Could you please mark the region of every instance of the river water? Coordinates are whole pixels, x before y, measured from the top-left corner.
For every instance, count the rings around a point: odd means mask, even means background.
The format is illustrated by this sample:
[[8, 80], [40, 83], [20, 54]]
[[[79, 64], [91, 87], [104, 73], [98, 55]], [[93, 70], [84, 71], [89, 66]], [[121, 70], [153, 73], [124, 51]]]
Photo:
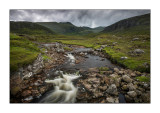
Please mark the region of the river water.
[[[69, 52], [68, 52], [66, 56], [67, 58], [66, 62], [56, 68], [54, 68], [49, 71], [48, 72], [48, 79], [44, 82], [49, 83], [50, 83], [54, 85], [54, 88], [41, 97], [38, 101], [40, 103], [72, 103], [76, 102], [76, 96], [78, 89], [74, 86], [72, 81], [79, 78], [79, 77], [84, 76], [77, 73], [80, 70], [88, 70], [89, 68], [106, 67], [113, 68], [117, 66], [113, 64], [107, 58], [103, 58], [95, 55], [90, 54], [86, 53], [91, 50], [91, 48], [77, 48], [73, 50], [75, 51]], [[76, 59], [74, 55], [75, 52], [82, 52], [87, 54], [84, 61], [77, 64], [75, 62]], [[53, 46], [52, 44], [48, 44], [45, 46]], [[56, 75], [56, 79], [55, 77]]]

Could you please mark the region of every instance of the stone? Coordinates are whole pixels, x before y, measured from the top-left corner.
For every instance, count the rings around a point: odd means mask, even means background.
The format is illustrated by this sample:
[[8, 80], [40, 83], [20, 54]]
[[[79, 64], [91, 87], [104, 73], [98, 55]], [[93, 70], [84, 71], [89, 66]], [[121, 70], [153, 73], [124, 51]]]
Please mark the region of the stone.
[[123, 85], [122, 88], [122, 90], [126, 90], [124, 91], [128, 90], [128, 89], [127, 85]]
[[117, 88], [115, 84], [111, 84], [107, 90], [106, 92], [109, 94], [114, 95], [118, 95]]
[[130, 91], [126, 93], [131, 97], [134, 98], [137, 96], [137, 93], [134, 91]]
[[136, 88], [132, 83], [128, 83], [130, 84], [127, 84], [127, 86], [130, 92], [131, 91], [132, 91], [136, 89]]
[[122, 78], [125, 82], [129, 83], [133, 81], [132, 80], [129, 76], [125, 75], [123, 75]]
[[133, 38], [132, 41], [140, 40], [139, 39], [139, 38]]
[[135, 77], [137, 75], [135, 73], [131, 73], [130, 75], [131, 77]]
[[88, 70], [91, 72], [98, 72], [100, 71], [96, 68], [89, 68]]
[[107, 100], [106, 101], [109, 103], [114, 103], [114, 98], [110, 97], [109, 97], [105, 99]]
[[144, 53], [144, 51], [140, 49], [135, 49], [133, 52], [133, 53], [140, 54]]
[[128, 59], [128, 57], [124, 56], [119, 59], [123, 60]]
[[99, 89], [103, 91], [106, 91], [107, 87], [108, 86], [100, 86]]
[[114, 71], [118, 73], [119, 71], [119, 69], [118, 68], [114, 68]]
[[124, 74], [123, 71], [119, 71], [118, 75], [119, 74], [121, 75]]

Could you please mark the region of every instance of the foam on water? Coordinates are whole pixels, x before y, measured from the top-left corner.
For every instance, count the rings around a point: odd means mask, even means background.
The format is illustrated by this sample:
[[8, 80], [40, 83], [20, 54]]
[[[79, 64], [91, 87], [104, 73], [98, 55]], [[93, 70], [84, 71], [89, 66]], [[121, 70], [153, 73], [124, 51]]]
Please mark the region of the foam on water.
[[77, 91], [78, 89], [73, 85], [72, 80], [79, 78], [80, 76], [81, 75], [75, 73], [73, 74], [62, 74], [61, 78], [60, 76], [53, 80], [47, 80], [44, 82], [48, 83], [52, 83], [54, 85], [54, 89], [53, 92], [52, 92], [40, 101], [40, 102], [49, 103], [74, 103], [76, 101], [76, 97]]

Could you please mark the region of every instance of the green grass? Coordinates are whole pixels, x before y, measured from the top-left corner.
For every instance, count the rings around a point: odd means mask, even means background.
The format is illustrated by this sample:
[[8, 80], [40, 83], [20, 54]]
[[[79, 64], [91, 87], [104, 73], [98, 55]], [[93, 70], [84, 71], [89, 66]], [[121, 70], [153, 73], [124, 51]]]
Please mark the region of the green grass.
[[68, 47], [64, 47], [64, 50], [67, 51], [72, 51], [73, 49]]
[[52, 59], [50, 57], [46, 55], [42, 55], [43, 60], [47, 60]]
[[100, 66], [99, 71], [108, 71], [110, 69], [107, 67], [101, 67]]
[[[51, 40], [54, 41], [61, 42], [65, 44], [72, 44], [79, 45], [92, 48], [97, 49], [101, 47], [101, 45], [108, 45], [108, 47], [105, 47], [103, 50], [104, 53], [107, 53], [111, 61], [114, 63], [120, 64], [120, 65], [133, 70], [137, 70], [143, 72], [150, 72], [150, 66], [147, 68], [142, 64], [146, 63], [150, 64], [150, 36], [148, 35], [132, 35], [128, 34], [128, 36], [124, 35], [120, 35], [104, 34], [100, 34], [93, 37], [89, 37], [85, 36], [83, 37], [77, 36], [71, 37], [73, 36], [63, 36], [59, 37], [59, 36]], [[138, 56], [131, 56], [129, 53], [129, 52], [134, 50], [135, 49], [141, 49], [145, 51], [146, 52]], [[132, 41], [133, 37], [134, 38], [137, 37], [140, 39], [136, 41]], [[120, 58], [125, 56], [129, 58], [128, 59], [122, 60]], [[113, 45], [114, 42], [117, 42], [117, 44]], [[145, 40], [144, 42], [142, 41]]]
[[142, 76], [137, 77], [135, 78], [142, 82], [149, 82], [150, 80], [150, 78], [148, 77]]
[[38, 54], [39, 54], [40, 51], [36, 44], [35, 44], [23, 37], [18, 36], [14, 34], [11, 34], [10, 37], [10, 68], [11, 72], [17, 71], [16, 70], [20, 67], [25, 66], [31, 63], [36, 59]]

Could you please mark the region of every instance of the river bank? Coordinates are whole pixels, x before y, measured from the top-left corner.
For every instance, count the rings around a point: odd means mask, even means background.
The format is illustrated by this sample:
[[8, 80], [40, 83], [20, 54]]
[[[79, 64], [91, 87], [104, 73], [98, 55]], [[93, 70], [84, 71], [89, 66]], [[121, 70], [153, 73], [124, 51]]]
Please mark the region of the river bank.
[[[102, 52], [94, 50], [90, 48], [86, 48], [82, 46], [70, 45], [66, 45], [59, 43], [54, 43], [50, 44], [40, 44], [40, 48], [44, 50], [44, 53], [48, 56], [45, 60], [42, 54], [39, 55], [32, 65], [28, 65], [27, 67], [21, 68], [15, 74], [11, 76], [10, 81], [11, 94], [11, 98], [10, 103], [17, 103], [21, 102], [25, 103], [34, 102], [42, 102], [41, 100], [53, 94], [54, 95], [56, 91], [56, 87], [58, 86], [59, 90], [63, 90], [65, 92], [72, 91], [74, 90], [69, 90], [65, 88], [61, 88], [60, 84], [55, 84], [55, 81], [58, 77], [63, 79], [65, 75], [65, 73], [69, 73], [75, 76], [79, 75], [79, 77], [75, 79], [70, 81], [70, 85], [74, 85], [72, 89], [75, 88], [74, 93], [76, 95], [72, 101], [68, 101], [66, 102], [73, 103], [126, 103], [124, 102], [131, 103], [150, 103], [150, 83], [149, 79], [150, 75], [149, 73], [142, 73], [138, 71], [133, 71], [129, 69], [125, 69], [121, 67], [111, 63]], [[55, 102], [66, 103], [61, 99]], [[65, 84], [69, 79], [64, 79]], [[47, 82], [47, 80], [54, 80], [51, 82]], [[67, 94], [63, 97], [66, 98]], [[71, 75], [67, 75], [68, 78]], [[50, 101], [45, 101], [48, 103]]]

